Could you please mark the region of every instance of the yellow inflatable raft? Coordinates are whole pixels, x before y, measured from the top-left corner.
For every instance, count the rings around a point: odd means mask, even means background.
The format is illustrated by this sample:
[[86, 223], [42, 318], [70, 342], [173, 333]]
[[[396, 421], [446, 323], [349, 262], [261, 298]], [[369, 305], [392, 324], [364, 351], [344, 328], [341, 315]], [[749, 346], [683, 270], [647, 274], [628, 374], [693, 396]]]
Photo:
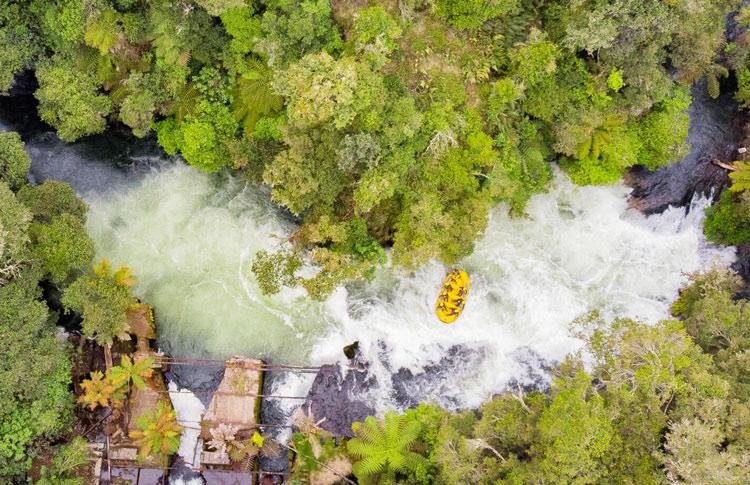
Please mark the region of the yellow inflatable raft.
[[460, 316], [464, 308], [466, 299], [470, 288], [470, 282], [468, 274], [463, 270], [453, 269], [446, 277], [443, 282], [436, 304], [436, 314], [441, 321], [445, 323], [452, 323]]

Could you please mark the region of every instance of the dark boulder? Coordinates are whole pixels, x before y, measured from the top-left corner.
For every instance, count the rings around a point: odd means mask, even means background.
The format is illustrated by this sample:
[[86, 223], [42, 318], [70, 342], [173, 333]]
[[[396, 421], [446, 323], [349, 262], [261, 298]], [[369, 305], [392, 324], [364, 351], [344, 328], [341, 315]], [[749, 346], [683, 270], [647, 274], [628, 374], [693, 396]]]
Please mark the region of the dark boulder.
[[343, 369], [340, 363], [322, 366], [317, 374], [308, 394], [304, 409], [309, 409], [313, 416], [318, 420], [325, 418], [320, 426], [338, 438], [350, 438], [354, 436], [350, 426], [355, 422], [362, 421], [367, 417], [374, 414], [375, 410], [370, 406], [358, 398], [376, 385], [376, 379], [368, 373], [368, 366], [361, 355], [357, 345], [353, 344], [346, 347], [348, 355], [352, 355]]

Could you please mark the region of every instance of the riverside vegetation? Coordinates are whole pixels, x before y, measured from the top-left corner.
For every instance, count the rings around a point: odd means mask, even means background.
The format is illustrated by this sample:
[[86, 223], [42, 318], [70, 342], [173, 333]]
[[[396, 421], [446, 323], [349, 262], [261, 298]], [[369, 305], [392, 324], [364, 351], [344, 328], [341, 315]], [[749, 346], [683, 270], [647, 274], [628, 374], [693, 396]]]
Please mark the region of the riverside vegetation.
[[[548, 187], [554, 162], [578, 184], [611, 184], [634, 164], [654, 169], [679, 159], [685, 151], [690, 85], [705, 78], [710, 95], [717, 97], [721, 78], [732, 76], [737, 82], [736, 98], [743, 108], [750, 106], [750, 45], [744, 35], [725, 44], [725, 16], [738, 5], [726, 0], [402, 0], [398, 1], [246, 0], [19, 0], [0, 4], [0, 91], [8, 92], [18, 71], [35, 70], [39, 116], [69, 143], [120, 121], [140, 137], [153, 132], [165, 150], [202, 171], [237, 170], [253, 183], [270, 185], [273, 200], [300, 218], [300, 227], [278, 251], [258, 253], [253, 269], [263, 290], [271, 294], [286, 286], [303, 285], [313, 297], [324, 298], [336, 285], [371, 275], [390, 249], [393, 264], [412, 269], [434, 257], [450, 264], [469, 253], [486, 226], [489, 208], [500, 202], [521, 217], [528, 199]], [[294, 471], [302, 481], [321, 471], [320, 460], [357, 477], [361, 483], [590, 483], [644, 481], [648, 483], [745, 483], [750, 462], [749, 323], [743, 283], [731, 272], [717, 271], [695, 276], [672, 308], [677, 320], [647, 324], [621, 319], [605, 326], [594, 314], [576, 326], [594, 363], [585, 369], [578, 354], [559, 364], [550, 392], [508, 390], [475, 412], [451, 413], [429, 405], [355, 425], [357, 438], [338, 445], [309, 423], [292, 440], [299, 452]], [[125, 332], [126, 310], [135, 303], [129, 271], [92, 263], [94, 248], [85, 231], [86, 205], [63, 183], [48, 181], [33, 188], [25, 182], [30, 162], [16, 133], [0, 134], [0, 481], [23, 482], [36, 456], [52, 457], [40, 474], [42, 483], [83, 483], [76, 473], [87, 461], [85, 442], [74, 438], [70, 346], [55, 336], [60, 312], [81, 314], [83, 334], [108, 349]], [[740, 164], [732, 187], [709, 212], [705, 233], [714, 241], [733, 245], [750, 241], [750, 194], [746, 191], [747, 167]], [[312, 276], [299, 276], [304, 257], [321, 269]], [[742, 9], [731, 18], [742, 26], [750, 22], [750, 11]]]

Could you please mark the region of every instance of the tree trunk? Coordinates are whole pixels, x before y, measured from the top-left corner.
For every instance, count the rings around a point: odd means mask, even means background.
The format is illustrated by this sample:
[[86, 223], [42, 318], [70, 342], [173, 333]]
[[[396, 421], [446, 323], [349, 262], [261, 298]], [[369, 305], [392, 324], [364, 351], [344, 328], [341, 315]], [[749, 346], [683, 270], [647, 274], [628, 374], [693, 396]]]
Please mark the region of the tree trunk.
[[112, 345], [112, 343], [108, 343], [104, 345], [105, 364], [107, 371], [113, 367], [112, 353], [111, 351]]

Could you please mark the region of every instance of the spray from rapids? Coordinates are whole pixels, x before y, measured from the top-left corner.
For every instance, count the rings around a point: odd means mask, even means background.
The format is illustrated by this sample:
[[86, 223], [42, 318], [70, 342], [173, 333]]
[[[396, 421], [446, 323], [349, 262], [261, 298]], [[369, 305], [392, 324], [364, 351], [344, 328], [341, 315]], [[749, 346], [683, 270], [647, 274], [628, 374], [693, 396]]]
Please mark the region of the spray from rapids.
[[[527, 218], [510, 219], [502, 206], [493, 210], [486, 234], [462, 265], [472, 277], [472, 290], [463, 315], [454, 325], [441, 324], [433, 314], [434, 300], [447, 267], [433, 261], [409, 276], [387, 267], [378, 273], [374, 281], [337, 290], [325, 303], [313, 302], [299, 290], [285, 290], [271, 298], [261, 294], [250, 269], [255, 251], [276, 248], [294, 227], [269, 201], [264, 192], [245, 185], [240, 178], [209, 176], [182, 165], [156, 170], [138, 185], [110, 193], [88, 196], [91, 207], [88, 225], [100, 256], [131, 266], [138, 278], [137, 293], [155, 306], [162, 345], [180, 357], [246, 355], [291, 363], [321, 364], [342, 360], [341, 348], [357, 339], [379, 382], [369, 398], [379, 410], [395, 406], [393, 375], [403, 368], [413, 377], [427, 370], [430, 378], [409, 380], [407, 392], [416, 400], [434, 401], [449, 407], [475, 406], [513, 380], [522, 384], [545, 378], [540, 368], [578, 348], [581, 343], [570, 335], [569, 323], [595, 308], [608, 317], [625, 316], [651, 321], [667, 317], [668, 308], [688, 272], [732, 262], [735, 250], [711, 248], [701, 237], [701, 222], [706, 199], [695, 199], [689, 212], [676, 208], [648, 218], [626, 208], [627, 187], [575, 187], [560, 173], [552, 190], [531, 200]], [[307, 384], [290, 379], [289, 386]]]

